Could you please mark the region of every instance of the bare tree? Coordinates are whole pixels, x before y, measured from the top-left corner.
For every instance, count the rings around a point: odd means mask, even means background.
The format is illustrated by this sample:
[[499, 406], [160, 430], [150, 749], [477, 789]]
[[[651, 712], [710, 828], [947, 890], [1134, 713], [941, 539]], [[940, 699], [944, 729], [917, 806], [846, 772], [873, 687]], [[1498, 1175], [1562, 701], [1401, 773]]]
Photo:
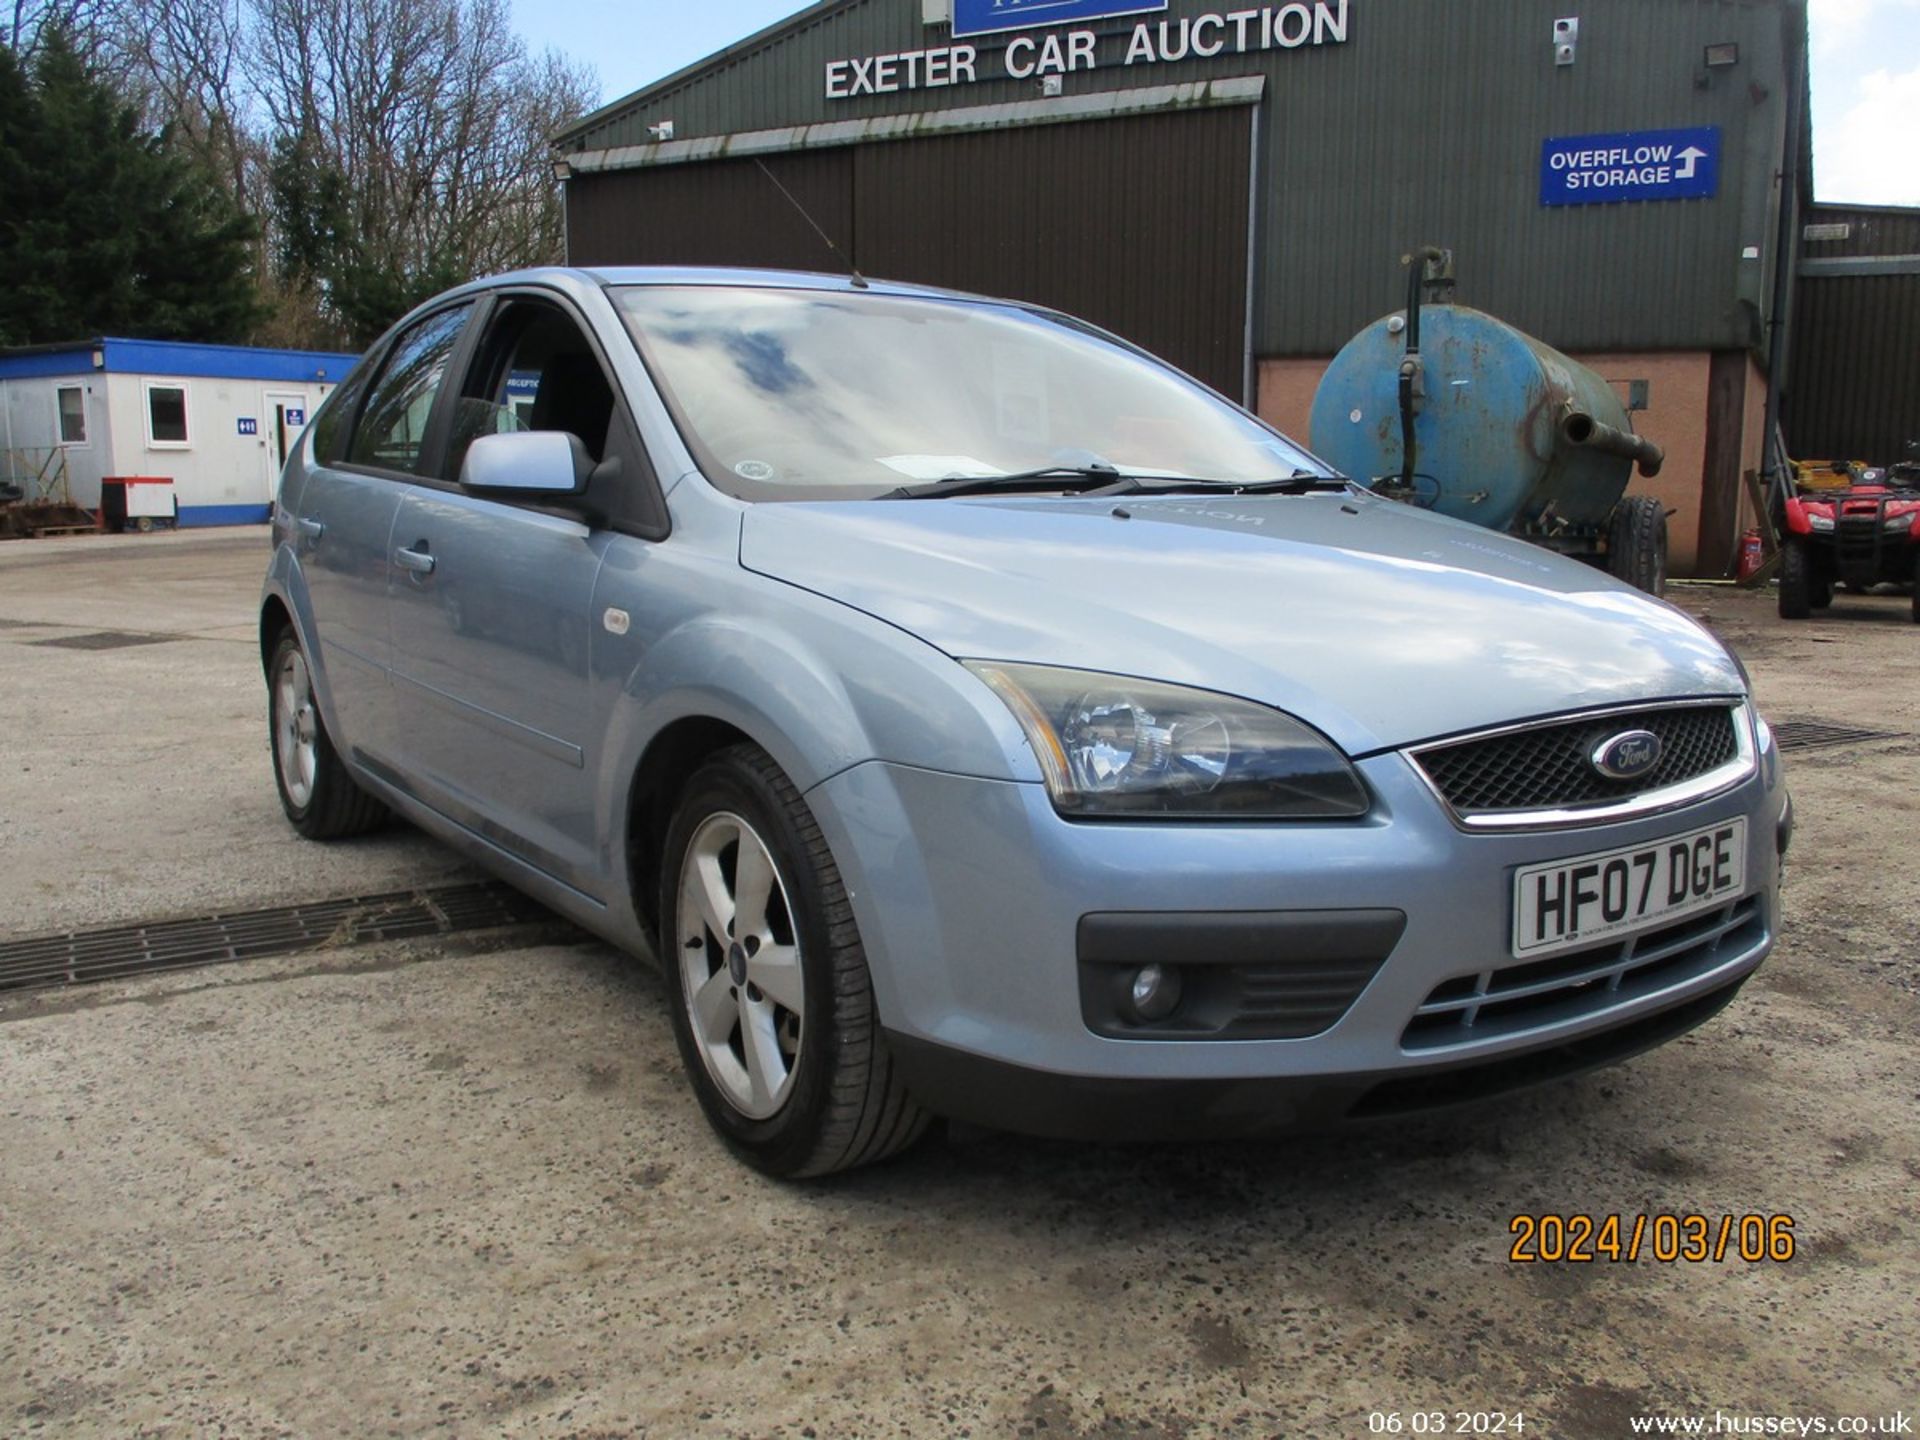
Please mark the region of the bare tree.
[[[550, 53], [533, 58], [513, 32], [504, 0], [245, 0], [252, 8], [251, 43], [244, 48], [250, 89], [276, 147], [281, 227], [287, 255], [317, 270], [331, 263], [323, 302], [336, 308], [358, 340], [385, 312], [448, 280], [558, 257], [561, 218], [545, 139], [552, 129], [588, 109], [597, 86], [591, 75]], [[165, 0], [218, 5], [222, 0]]]
[[51, 27], [60, 27], [94, 70], [110, 77], [158, 131], [220, 183], [259, 226], [257, 273], [275, 318], [262, 335], [284, 343], [361, 342], [422, 294], [473, 275], [561, 258], [563, 227], [547, 136], [592, 107], [598, 87], [594, 74], [549, 51], [532, 56], [512, 28], [506, 0], [0, 0], [0, 41], [28, 57]]
[[141, 83], [150, 122], [169, 127], [175, 142], [224, 179], [235, 201], [250, 214], [260, 209], [257, 194], [265, 148], [252, 123], [249, 89], [239, 61], [250, 40], [248, 15], [240, 0], [121, 0], [123, 20], [119, 45], [124, 69]]

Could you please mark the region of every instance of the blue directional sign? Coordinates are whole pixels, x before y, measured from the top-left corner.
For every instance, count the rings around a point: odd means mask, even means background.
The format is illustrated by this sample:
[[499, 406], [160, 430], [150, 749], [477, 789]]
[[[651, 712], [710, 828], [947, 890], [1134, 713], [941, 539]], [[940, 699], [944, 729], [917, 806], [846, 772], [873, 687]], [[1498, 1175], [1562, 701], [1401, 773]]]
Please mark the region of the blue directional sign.
[[1717, 194], [1722, 137], [1717, 126], [1547, 138], [1541, 148], [1540, 197], [1542, 205], [1568, 205], [1704, 198]]
[[1168, 0], [953, 0], [953, 36], [960, 37], [1069, 23], [1114, 16], [1166, 10]]

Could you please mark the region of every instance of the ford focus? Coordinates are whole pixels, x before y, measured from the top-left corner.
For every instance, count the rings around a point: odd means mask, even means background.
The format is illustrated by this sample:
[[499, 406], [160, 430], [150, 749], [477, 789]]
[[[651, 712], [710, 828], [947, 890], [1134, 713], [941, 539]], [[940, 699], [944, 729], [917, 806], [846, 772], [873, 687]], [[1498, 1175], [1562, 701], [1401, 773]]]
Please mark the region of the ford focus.
[[1727, 1003], [1772, 947], [1791, 814], [1776, 749], [1737, 660], [1692, 619], [1581, 564], [1369, 494], [1237, 406], [1106, 332], [1036, 306], [854, 279], [751, 271], [526, 271], [456, 289], [403, 318], [324, 404], [283, 472], [260, 618], [274, 775], [290, 823], [316, 841], [361, 833], [396, 812], [606, 940], [659, 965], [689, 1083], [713, 1126], [745, 1161], [777, 1176], [822, 1175], [899, 1152], [936, 1116], [1050, 1136], [1134, 1138], [1277, 1134], [1477, 1100], [1623, 1058], [1695, 1027]]

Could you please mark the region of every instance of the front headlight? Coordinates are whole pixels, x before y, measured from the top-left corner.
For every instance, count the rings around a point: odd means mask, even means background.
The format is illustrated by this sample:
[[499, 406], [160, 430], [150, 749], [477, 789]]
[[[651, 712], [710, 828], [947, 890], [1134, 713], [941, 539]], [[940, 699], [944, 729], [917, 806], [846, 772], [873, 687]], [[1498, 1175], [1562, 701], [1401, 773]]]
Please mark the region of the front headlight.
[[1809, 513], [1807, 518], [1810, 529], [1819, 532], [1826, 532], [1833, 531], [1835, 527], [1834, 519], [1830, 516], [1816, 513]]
[[1249, 701], [1193, 688], [1083, 670], [967, 660], [964, 665], [993, 689], [1019, 722], [1039, 762], [1055, 809], [1071, 817], [1148, 816], [1163, 818], [1328, 819], [1362, 816], [1370, 809], [1367, 793], [1352, 765], [1325, 737], [1291, 716]]

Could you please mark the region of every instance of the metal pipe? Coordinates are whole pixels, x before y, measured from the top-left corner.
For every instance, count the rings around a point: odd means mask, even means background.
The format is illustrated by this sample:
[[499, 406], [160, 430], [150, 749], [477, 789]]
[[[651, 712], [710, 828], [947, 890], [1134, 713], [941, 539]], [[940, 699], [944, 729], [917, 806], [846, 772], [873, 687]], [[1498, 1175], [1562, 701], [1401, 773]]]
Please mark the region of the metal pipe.
[[1606, 425], [1583, 412], [1576, 411], [1567, 415], [1560, 424], [1559, 433], [1565, 443], [1573, 446], [1591, 448], [1638, 463], [1640, 473], [1649, 478], [1658, 474], [1664, 461], [1664, 453], [1658, 445], [1644, 437]]
[[1416, 444], [1414, 430], [1414, 389], [1420, 370], [1420, 333], [1421, 287], [1427, 262], [1443, 259], [1445, 252], [1435, 246], [1420, 247], [1403, 259], [1409, 270], [1406, 316], [1406, 340], [1403, 360], [1399, 370], [1398, 398], [1402, 435], [1401, 488], [1412, 490], [1416, 459]]

